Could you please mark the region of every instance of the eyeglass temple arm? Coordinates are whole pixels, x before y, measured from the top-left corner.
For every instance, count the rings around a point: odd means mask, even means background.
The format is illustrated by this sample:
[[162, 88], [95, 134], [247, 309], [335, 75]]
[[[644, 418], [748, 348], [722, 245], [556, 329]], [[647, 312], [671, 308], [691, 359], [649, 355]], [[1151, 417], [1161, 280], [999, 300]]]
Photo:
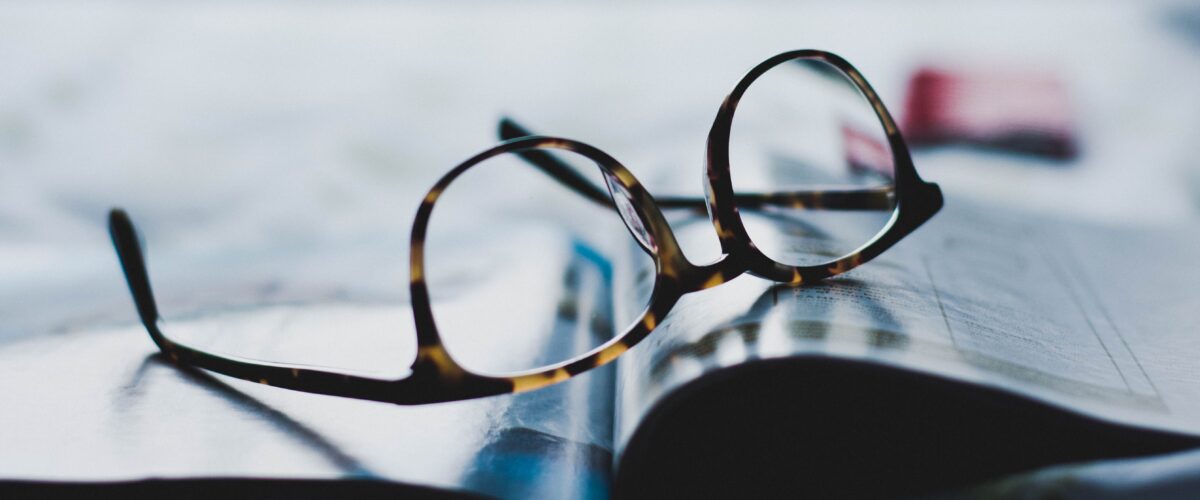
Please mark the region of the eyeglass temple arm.
[[[733, 201], [740, 210], [762, 210], [774, 208], [842, 210], [890, 210], [893, 206], [894, 189], [890, 186], [867, 188], [847, 188], [841, 187], [772, 193], [736, 193]], [[572, 166], [545, 151], [523, 151], [516, 154], [562, 184], [596, 203], [612, 207], [613, 203], [606, 190], [582, 175]], [[668, 197], [654, 197], [660, 208], [704, 212], [708, 209], [706, 199], [699, 197]], [[509, 117], [501, 117], [498, 130], [501, 140], [508, 140], [535, 134]]]
[[397, 385], [395, 381], [318, 370], [297, 365], [266, 363], [208, 353], [170, 339], [159, 329], [160, 315], [152, 292], [139, 235], [128, 215], [120, 208], [111, 210], [109, 218], [109, 231], [140, 319], [154, 342], [171, 361], [201, 368], [249, 381], [305, 392], [390, 402], [396, 402]]

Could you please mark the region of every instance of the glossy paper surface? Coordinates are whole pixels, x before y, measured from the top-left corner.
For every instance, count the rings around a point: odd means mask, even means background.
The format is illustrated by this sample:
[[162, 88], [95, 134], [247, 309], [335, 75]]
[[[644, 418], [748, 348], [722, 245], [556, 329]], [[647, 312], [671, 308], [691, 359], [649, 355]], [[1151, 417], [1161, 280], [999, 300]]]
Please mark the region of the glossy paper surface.
[[[362, 478], [390, 480], [509, 497], [606, 497], [611, 467], [613, 369], [601, 369], [542, 391], [454, 403], [409, 407], [298, 393], [172, 365], [155, 348], [140, 325], [92, 329], [13, 342], [0, 346], [0, 377], [15, 382], [0, 386], [0, 398], [13, 402], [0, 417], [0, 427], [19, 431], [6, 434], [0, 465], [10, 479], [105, 481], [166, 477]], [[283, 305], [251, 305], [234, 312], [213, 311], [174, 321], [178, 331], [197, 341], [259, 359], [336, 363], [338, 369], [379, 374], [398, 374], [413, 355], [411, 316], [405, 306], [345, 300]], [[594, 282], [564, 295], [564, 300], [607, 302], [608, 288]], [[568, 241], [561, 239], [563, 260], [545, 260], [546, 278], [559, 280], [573, 254]], [[577, 328], [564, 328], [559, 334], [591, 335], [587, 328], [606, 322], [559, 316], [562, 323], [578, 321]], [[503, 279], [504, 273], [478, 276], [484, 289], [488, 279]]]

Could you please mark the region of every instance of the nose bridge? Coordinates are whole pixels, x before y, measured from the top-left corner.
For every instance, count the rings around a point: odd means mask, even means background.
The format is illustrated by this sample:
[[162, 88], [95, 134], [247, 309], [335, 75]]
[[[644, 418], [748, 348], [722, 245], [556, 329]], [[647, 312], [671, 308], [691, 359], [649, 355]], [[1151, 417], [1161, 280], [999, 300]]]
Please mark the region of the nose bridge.
[[679, 226], [681, 233], [675, 235], [678, 252], [678, 258], [681, 262], [680, 269], [685, 269], [692, 273], [700, 273], [723, 268], [729, 264], [726, 260], [731, 249], [736, 249], [722, 240], [714, 230], [712, 222], [706, 219], [701, 221], [689, 222], [687, 226]]
[[728, 282], [746, 272], [746, 267], [739, 264], [739, 260], [728, 254], [723, 252], [715, 261], [698, 265], [683, 259], [685, 266], [676, 276], [679, 281], [682, 293], [688, 293], [712, 288]]

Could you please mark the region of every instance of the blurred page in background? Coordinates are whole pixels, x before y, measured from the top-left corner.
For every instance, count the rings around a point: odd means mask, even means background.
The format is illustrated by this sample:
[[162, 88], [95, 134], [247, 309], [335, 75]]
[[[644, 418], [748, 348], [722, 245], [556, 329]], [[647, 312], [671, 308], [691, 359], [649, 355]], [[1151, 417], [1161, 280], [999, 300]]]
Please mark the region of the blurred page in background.
[[[1194, 217], [1196, 203], [1181, 181], [1195, 175], [1195, 81], [1200, 81], [1200, 57], [1193, 41], [1177, 30], [1180, 8], [1171, 3], [1077, 5], [1028, 2], [963, 6], [866, 4], [848, 6], [702, 5], [681, 16], [677, 6], [572, 5], [552, 12], [496, 6], [386, 5], [220, 6], [186, 3], [158, 6], [116, 2], [101, 4], [7, 4], [2, 7], [0, 61], [13, 70], [0, 83], [0, 226], [0, 338], [132, 320], [102, 227], [106, 209], [117, 204], [131, 209], [150, 238], [159, 238], [158, 262], [176, 252], [204, 253], [203, 244], [269, 260], [301, 247], [324, 253], [406, 252], [407, 225], [423, 191], [446, 169], [495, 141], [493, 125], [502, 111], [528, 121], [539, 132], [579, 138], [604, 148], [633, 169], [657, 193], [699, 194], [704, 139], [719, 102], [750, 65], [780, 51], [811, 46], [832, 50], [854, 62], [898, 115], [911, 73], [926, 64], [1053, 68], [1074, 107], [1080, 152], [1073, 169], [1042, 169], [1036, 160], [950, 149], [918, 154], [918, 166], [947, 190], [989, 202], [1123, 223], [1164, 223]], [[378, 289], [405, 277], [402, 264], [394, 274], [379, 274]], [[539, 58], [509, 57], [533, 46], [542, 52]], [[879, 36], [853, 36], [860, 26]]]

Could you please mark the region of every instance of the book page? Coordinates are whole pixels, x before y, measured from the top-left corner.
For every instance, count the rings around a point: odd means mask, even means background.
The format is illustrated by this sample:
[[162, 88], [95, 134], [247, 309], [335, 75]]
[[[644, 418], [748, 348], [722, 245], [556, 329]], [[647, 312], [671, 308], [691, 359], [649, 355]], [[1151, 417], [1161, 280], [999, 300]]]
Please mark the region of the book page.
[[[481, 493], [502, 498], [606, 498], [610, 482], [614, 371], [607, 366], [539, 391], [439, 404], [408, 406], [301, 393], [173, 365], [157, 351], [142, 325], [128, 322], [117, 325], [100, 324], [56, 333], [34, 331], [0, 345], [0, 399], [12, 402], [0, 416], [0, 425], [9, 430], [0, 449], [0, 466], [9, 480], [108, 482], [160, 478], [376, 479]], [[331, 286], [302, 285], [286, 280], [275, 286], [229, 267], [208, 273], [238, 278], [227, 286], [169, 273], [156, 275], [168, 290], [172, 278], [244, 299], [243, 307], [196, 310], [196, 314], [164, 323], [170, 334], [218, 352], [283, 362], [327, 364], [338, 370], [396, 377], [416, 353], [413, 319], [405, 299]], [[611, 334], [609, 324], [595, 319], [607, 315], [610, 290], [601, 278], [604, 266], [561, 235], [545, 243], [542, 293], [557, 312], [547, 340]], [[477, 274], [469, 290], [480, 293], [494, 292], [493, 283], [512, 284], [511, 273], [528, 271], [495, 266], [493, 273]], [[362, 272], [388, 273], [405, 262], [386, 254], [356, 260]], [[539, 321], [542, 317], [499, 318], [496, 310], [485, 325], [497, 329], [515, 320]], [[518, 346], [534, 357], [560, 343]], [[228, 260], [256, 270], [255, 262], [233, 256]], [[134, 309], [123, 289], [124, 298], [131, 318]], [[164, 302], [189, 297], [164, 294]], [[120, 276], [113, 268], [113, 285], [120, 285]], [[484, 298], [501, 308], [494, 295]]]
[[[750, 360], [796, 356], [825, 356], [877, 363], [1003, 389], [1112, 422], [1185, 433], [1200, 434], [1200, 267], [1192, 259], [1200, 245], [1196, 229], [1114, 229], [988, 210], [953, 198], [937, 216], [884, 255], [844, 275], [811, 286], [789, 287], [746, 275], [719, 287], [685, 296], [651, 336], [619, 360], [617, 446], [621, 451], [644, 415], [660, 397], [702, 375]], [[703, 245], [713, 230], [706, 218], [675, 222], [682, 244]]]

